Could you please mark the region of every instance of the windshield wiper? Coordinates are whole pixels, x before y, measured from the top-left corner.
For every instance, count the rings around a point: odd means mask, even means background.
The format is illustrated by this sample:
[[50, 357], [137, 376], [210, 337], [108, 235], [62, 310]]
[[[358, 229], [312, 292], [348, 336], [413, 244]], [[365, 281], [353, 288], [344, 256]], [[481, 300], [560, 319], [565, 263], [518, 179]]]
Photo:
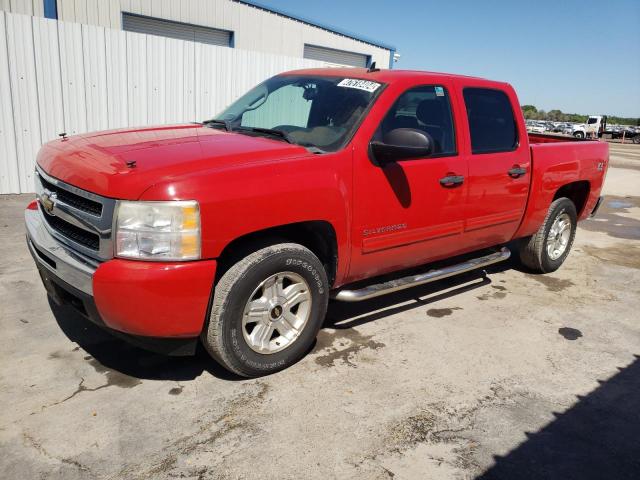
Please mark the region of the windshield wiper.
[[296, 143], [289, 135], [287, 132], [281, 130], [265, 128], [257, 127], [238, 127], [235, 131], [247, 131], [251, 132], [262, 133], [280, 138], [287, 142], [292, 144]]
[[231, 132], [233, 129], [230, 121], [226, 120], [212, 119], [210, 119], [205, 121], [201, 124], [205, 125], [210, 124], [220, 125], [224, 126], [227, 132]]

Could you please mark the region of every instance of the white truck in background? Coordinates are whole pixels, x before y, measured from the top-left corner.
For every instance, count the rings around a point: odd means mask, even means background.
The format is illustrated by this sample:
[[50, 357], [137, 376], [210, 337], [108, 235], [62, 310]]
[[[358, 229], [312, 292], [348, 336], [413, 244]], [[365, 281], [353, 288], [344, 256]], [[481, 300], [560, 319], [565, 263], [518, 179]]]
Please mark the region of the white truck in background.
[[598, 138], [602, 136], [606, 128], [607, 116], [591, 115], [585, 124], [579, 124], [574, 126], [572, 130], [572, 135], [576, 138], [584, 139], [585, 138]]

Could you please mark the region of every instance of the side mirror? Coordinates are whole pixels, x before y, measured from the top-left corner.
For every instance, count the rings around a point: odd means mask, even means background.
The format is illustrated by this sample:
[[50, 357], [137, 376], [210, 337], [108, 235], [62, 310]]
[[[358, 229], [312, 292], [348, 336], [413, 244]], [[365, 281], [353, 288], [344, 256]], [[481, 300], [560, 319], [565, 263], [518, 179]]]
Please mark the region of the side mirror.
[[384, 137], [382, 141], [372, 141], [370, 144], [370, 151], [376, 163], [381, 166], [398, 161], [426, 157], [432, 154], [433, 150], [433, 140], [431, 136], [420, 130], [408, 128], [400, 128], [389, 131]]

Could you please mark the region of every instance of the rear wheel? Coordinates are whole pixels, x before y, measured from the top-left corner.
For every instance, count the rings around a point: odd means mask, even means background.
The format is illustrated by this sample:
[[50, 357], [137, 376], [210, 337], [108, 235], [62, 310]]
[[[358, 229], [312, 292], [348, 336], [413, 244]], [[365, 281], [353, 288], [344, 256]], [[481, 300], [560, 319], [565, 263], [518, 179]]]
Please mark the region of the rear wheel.
[[523, 240], [520, 250], [520, 259], [525, 266], [539, 273], [548, 273], [557, 270], [565, 260], [569, 253], [575, 237], [577, 222], [577, 215], [575, 206], [571, 200], [563, 197], [556, 200], [552, 203], [542, 225], [536, 234]]
[[311, 346], [324, 319], [328, 301], [328, 282], [322, 263], [310, 250], [298, 244], [284, 243], [260, 249], [239, 261], [224, 274], [215, 287], [211, 313], [207, 327], [201, 336], [204, 345], [212, 357], [228, 369], [241, 376], [254, 377], [272, 373], [292, 365], [305, 355]]
[[576, 138], [581, 139], [585, 138], [585, 133], [580, 131], [576, 132], [572, 135]]

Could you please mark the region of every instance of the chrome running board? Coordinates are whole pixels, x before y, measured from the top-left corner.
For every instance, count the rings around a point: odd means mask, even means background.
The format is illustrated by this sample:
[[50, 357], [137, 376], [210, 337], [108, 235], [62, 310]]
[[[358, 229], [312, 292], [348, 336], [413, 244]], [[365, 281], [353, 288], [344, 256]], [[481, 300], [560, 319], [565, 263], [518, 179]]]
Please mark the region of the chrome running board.
[[431, 270], [425, 273], [418, 274], [387, 281], [382, 283], [370, 285], [356, 290], [343, 289], [337, 291], [332, 294], [332, 298], [339, 301], [352, 302], [358, 302], [416, 286], [421, 285], [471, 271], [483, 267], [504, 261], [510, 257], [511, 253], [507, 248], [503, 247], [500, 251], [484, 256], [476, 258], [454, 265], [438, 269]]

